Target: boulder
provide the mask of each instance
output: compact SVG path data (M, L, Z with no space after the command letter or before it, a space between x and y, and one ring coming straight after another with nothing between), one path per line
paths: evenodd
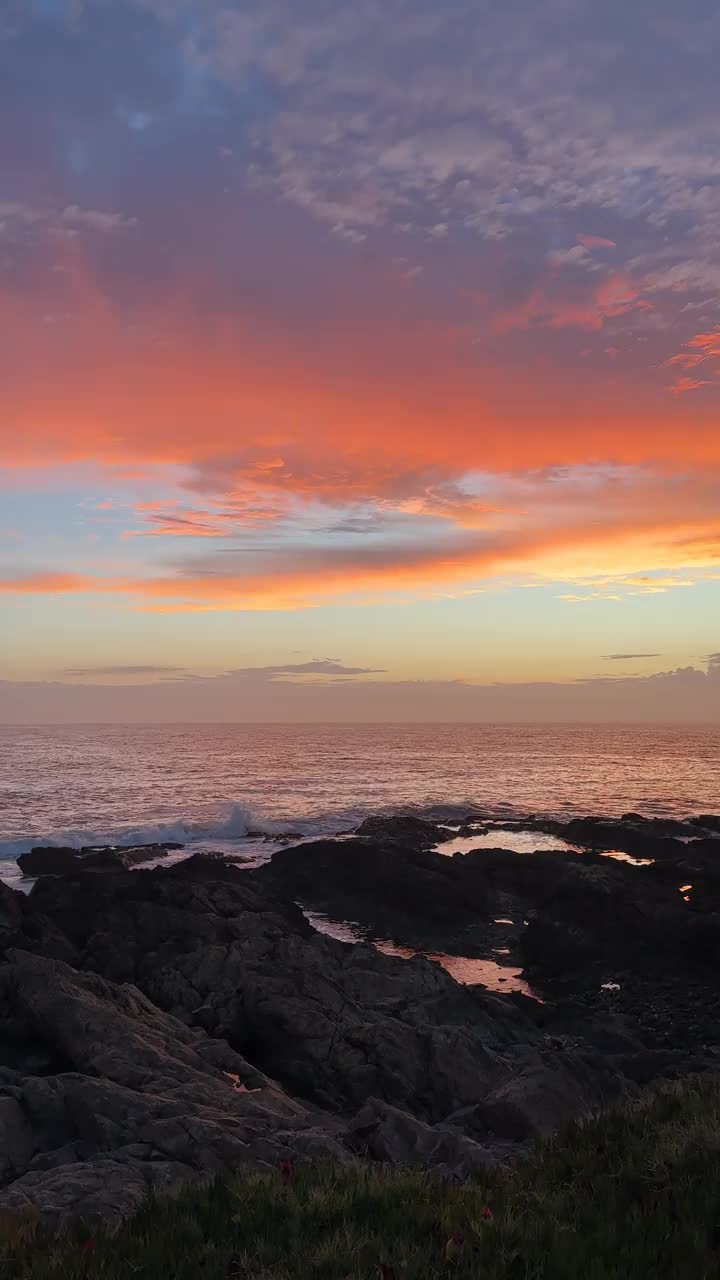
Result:
M568 842L595 849L617 850L641 858L673 857L682 852L683 845L675 836L676 828L674 823L667 824L663 822L656 826L651 822L634 823L594 817L570 820L562 829L562 835ZM680 830L685 831L683 823Z
M23 914L22 895L12 890L0 879L0 953L6 946L13 945L21 938L23 931Z
M181 849L183 844L164 842L127 847L107 846L89 846L78 849L68 847L36 846L30 852L19 855L17 862L24 875L30 877L74 874L80 869L102 871L126 868L167 856L170 851Z
M0 959L7 948L20 947L72 962L78 955L61 930L43 914L31 909L26 895L11 889L0 880ZM2 1060L2 1046L0 1042L0 1063Z
M518 1072L489 1092L474 1110L472 1117L473 1127L476 1132L484 1132L487 1141L500 1136L522 1141L550 1136L566 1123L569 1117L587 1109L587 1098L578 1080L569 1081L540 1063L524 1072ZM456 1117L467 1125L470 1116Z
M73 1161L53 1168L36 1170L25 1174L0 1192L0 1210L13 1213L38 1212L51 1226L60 1227L69 1219L80 1216L87 1222L99 1221L116 1222L130 1216L139 1209L151 1189L160 1194L172 1193L199 1176L196 1169L176 1162L146 1161L132 1157L117 1159L98 1155L95 1159Z
M497 1163L497 1152L467 1137L461 1132L444 1125L431 1126L400 1110L376 1098L370 1098L345 1131L345 1140L353 1152L363 1157L392 1164L429 1166L443 1176L461 1179L470 1177Z
M720 815L701 814L690 820L693 826L697 826L707 831L713 832L720 836Z
M36 1143L33 1128L18 1099L10 1094L0 1094L0 1187L27 1169L35 1153Z
M370 816L354 832L359 838L390 844L397 844L406 849L421 848L430 848L443 841L452 838L454 833L438 823L413 816Z

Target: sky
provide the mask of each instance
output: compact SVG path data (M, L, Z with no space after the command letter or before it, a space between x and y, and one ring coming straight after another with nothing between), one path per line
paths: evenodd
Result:
M720 720L720 11L714 0L507 0L303 0L4 0L0 23L0 720L15 722L169 719Z

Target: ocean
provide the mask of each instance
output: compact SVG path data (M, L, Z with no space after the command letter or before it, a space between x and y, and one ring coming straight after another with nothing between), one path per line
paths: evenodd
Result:
M219 850L251 866L267 859L291 832L294 839L347 832L371 813L413 812L451 821L473 813L498 820L548 814L563 819L595 813L616 816L631 810L648 815L687 817L720 810L720 726L482 725L434 724L415 725L200 725L0 727L0 880L27 889L14 859L35 844L81 845L179 841L192 851ZM482 982L492 990L533 993L518 969L508 965L501 950L494 959L438 954L431 956L462 982ZM565 846L563 841L531 831L518 830L464 840L468 848L499 844L522 852ZM347 942L364 936L352 923L307 913L315 927ZM414 954L388 940L375 940L380 949L396 956ZM464 844L460 839L439 847L445 854Z
M326 834L348 830L369 813L410 811L452 816L475 810L497 818L549 813L562 818L593 813L618 815L630 809L648 815L684 816L720 810L720 726L478 725L433 723L389 725L97 725L0 727L0 861L7 863L34 844L142 843L167 840L237 852L256 843L248 832Z

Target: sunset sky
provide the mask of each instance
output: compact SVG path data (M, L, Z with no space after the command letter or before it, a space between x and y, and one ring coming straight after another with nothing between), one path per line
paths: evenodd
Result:
M3 0L0 15L0 715L5 720L180 719L720 719L720 13L716 0L507 0Z

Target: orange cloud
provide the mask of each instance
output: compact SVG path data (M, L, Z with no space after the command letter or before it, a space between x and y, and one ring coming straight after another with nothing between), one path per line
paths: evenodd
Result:
M687 371L709 361L720 360L720 326L713 330L697 334L685 344L686 349L672 356L666 363L671 366L679 366ZM675 395L687 393L703 386L713 385L709 379L694 378L689 376L679 376L669 389ZM715 376L720 376L720 369L714 369Z
M696 379L683 376L676 379L670 388L671 392L676 395L684 394L704 386L712 385L709 379Z
M701 333L692 338L687 345L692 348L698 348L704 358L708 358L715 357L720 358L720 327L709 332Z
M590 521L564 528L499 534L491 538L471 532L445 549L429 542L423 546L290 550L252 559L250 572L242 556L236 567L230 552L220 558L188 560L178 573L144 578L94 577L56 573L37 573L1 580L0 591L29 593L92 592L135 598L141 608L165 612L307 608L332 600L355 604L397 593L432 593L437 587L452 583L468 585L477 577L522 581L571 582L606 593L614 588L636 594L682 585L688 580L667 570L713 570L720 560L720 527L715 520L678 523L670 529L649 515L635 527L622 524L608 533ZM665 570L655 578L649 570Z
M302 332L291 322L247 309L238 314L197 308L190 279L157 297L136 284L128 315L122 305L112 305L89 274L72 264L61 278L63 317L51 326L38 323L44 284L35 281L22 293L0 293L0 330L9 362L3 390L4 462L98 460L136 470L149 463L186 464L197 458L224 458L256 447L270 465L290 442L324 460L309 485L320 493L339 462L358 477L358 491L367 491L370 477L411 465L440 465L446 470L524 468L610 457L627 461L666 458L703 462L720 460L720 441L712 408L690 415L619 375L613 382L569 366L562 372L536 358L527 377L488 354L473 340L474 322L451 328L431 319L392 277L360 290L340 323L308 323ZM517 307L495 310L484 318L499 335L540 322L550 329L600 329L607 319L644 305L636 286L619 273L595 288L589 303L549 301L544 290Z
M100 590L104 589L103 584L96 579L80 574L68 572L38 571L27 574L0 580L0 592L23 594L37 593L52 594L71 593Z
M588 295L576 301L554 296L550 287L555 272L551 272L547 280L538 285L521 303L500 311L495 322L496 333L505 333L514 328L526 328L532 326L546 326L557 329L572 328L600 330L609 319L623 315L632 310L651 310L653 305L640 296L640 290L622 273L614 273L590 290Z
M169 536L182 537L224 538L239 528L256 528L273 522L279 518L280 511L269 507L246 505L229 509L199 510L179 507L176 503L170 510L162 504L143 503L134 505L148 524L146 528L126 530L124 537L148 536L155 537Z

